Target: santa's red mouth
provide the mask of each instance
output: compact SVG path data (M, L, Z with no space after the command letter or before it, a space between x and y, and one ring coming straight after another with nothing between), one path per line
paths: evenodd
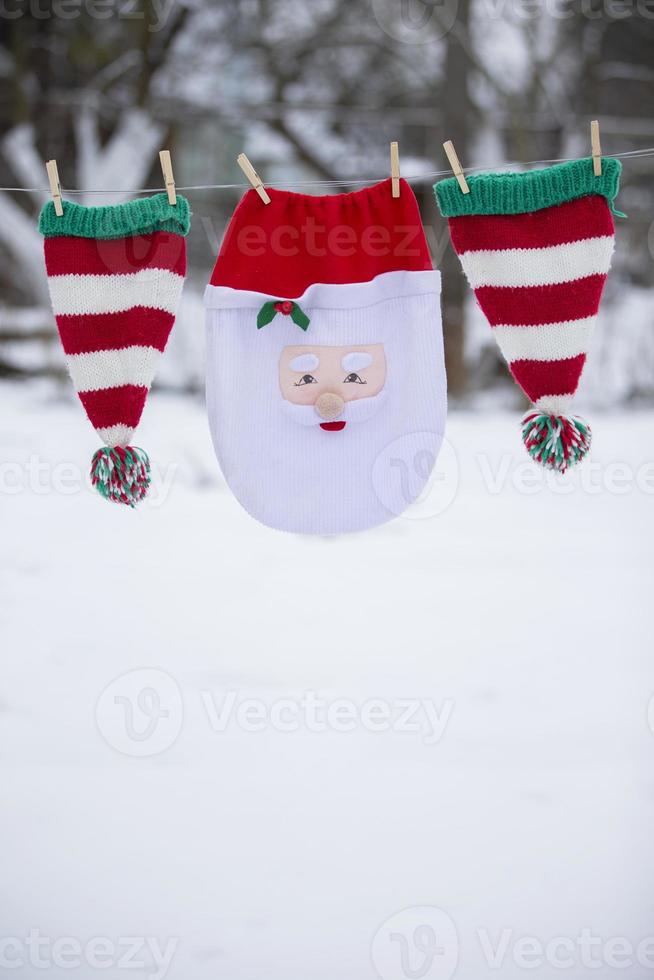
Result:
M327 431L340 431L347 425L346 421L342 420L338 421L319 423L321 428Z

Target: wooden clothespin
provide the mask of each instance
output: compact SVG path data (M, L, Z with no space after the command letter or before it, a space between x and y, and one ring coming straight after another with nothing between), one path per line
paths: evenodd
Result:
M54 203L55 214L59 217L63 216L63 210L61 189L56 160L52 159L46 163L46 168L49 180L50 188Z
M399 151L399 145L397 141L392 141L390 145L391 173L392 183L392 198L400 198L400 174Z
M452 141L448 140L443 145L446 154L451 167L463 194L467 194L471 191L464 175L456 152Z
M167 194L169 204L174 206L177 202L176 191L171 159L171 155L169 150L161 150L159 154L160 162L163 174L165 187Z
M598 120L591 120L591 141L594 175L597 177L601 176L602 172L600 133Z
M272 203L260 177L245 154L241 153L237 158L237 162L254 189L255 189L261 199L266 205Z

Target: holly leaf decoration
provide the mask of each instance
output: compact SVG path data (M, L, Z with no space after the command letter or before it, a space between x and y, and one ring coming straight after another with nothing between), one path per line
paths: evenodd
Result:
M260 329L271 322L275 317L280 312L291 317L292 321L303 330L306 331L309 325L310 319L302 310L297 303L292 303L288 301L275 300L264 303L257 316L257 329ZM282 302L287 308L279 310Z
M259 329L268 324L273 320L277 313L274 301L267 301L261 308L257 317L257 328Z
M301 309L298 304L294 303L292 311L290 315L293 322L306 332L310 322L310 319Z

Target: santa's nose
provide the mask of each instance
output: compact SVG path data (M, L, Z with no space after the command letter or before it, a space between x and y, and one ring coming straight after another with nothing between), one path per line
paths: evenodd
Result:
M325 420L332 420L338 417L342 412L344 405L344 401L337 393L327 392L319 396L315 403L314 407L318 415Z

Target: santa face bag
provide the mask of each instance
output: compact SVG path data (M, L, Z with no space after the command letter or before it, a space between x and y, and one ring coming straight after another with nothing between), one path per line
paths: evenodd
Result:
M265 206L254 190L245 194L232 219L205 294L207 313L207 400L210 425L217 456L229 486L245 509L264 525L291 532L329 534L363 530L399 515L424 489L441 445L446 413L446 388L439 300L440 277L431 264L415 198L409 186L403 181L399 198L393 199L389 180L371 188L345 195L314 197L269 189L271 204Z

